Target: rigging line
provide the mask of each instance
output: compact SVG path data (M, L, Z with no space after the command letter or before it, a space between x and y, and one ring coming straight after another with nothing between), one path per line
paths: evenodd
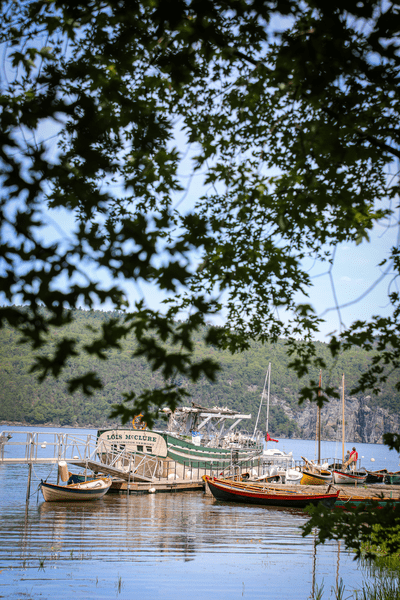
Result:
M38 476L35 470L35 466L36 465L32 464L32 469L33 473L35 476L37 480L41 480L42 478ZM45 482L49 478L53 470L56 463L54 463L53 462L52 467L48 475L47 476ZM35 491L34 493L36 493ZM31 495L33 495L32 493Z
M187 184L186 190L182 196L172 208L172 210L177 210L177 209L187 197L189 193L191 184L195 175L194 171L189 177L189 180Z

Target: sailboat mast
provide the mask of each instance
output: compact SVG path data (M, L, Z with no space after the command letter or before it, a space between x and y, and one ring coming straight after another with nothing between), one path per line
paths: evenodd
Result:
M271 363L269 363L268 372L268 384L267 403L267 408L266 427L266 438L268 437L269 427L269 414L270 394L270 389L271 369ZM267 440L266 443L267 445Z
M265 397L265 392L267 381L269 378L271 367L271 363L269 363L269 365L266 376L264 384L264 386L259 407L258 413L254 430L253 434L253 438L255 437L256 431L258 424L259 419L262 405L264 397ZM268 389L268 396L269 394L269 387ZM268 412L268 407L267 410Z
M344 377L344 373L343 372L342 379L342 465L344 464L345 450L344 451L345 439L345 407L344 400L345 402L344 391L345 381Z
M319 405L318 404L317 419L317 430L318 450L318 454L317 463L320 464L321 460L321 409ZM319 379L319 389L318 394L319 398L321 396L322 378L322 370L320 370Z

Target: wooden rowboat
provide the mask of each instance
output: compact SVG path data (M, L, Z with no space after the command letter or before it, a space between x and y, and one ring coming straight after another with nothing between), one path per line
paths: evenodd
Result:
M103 477L79 483L75 483L64 486L52 484L41 481L40 487L45 501L47 502L64 501L82 501L97 500L101 498L107 493L111 486L111 478L107 477Z
M328 470L313 471L310 469L302 469L302 477L300 483L302 485L326 485L332 482L332 473Z
M314 461L310 461L302 456L305 463L305 467L301 468L302 476L300 483L302 485L326 485L332 482L333 477L331 471L323 467L322 465L314 463Z
M339 494L339 489L329 493L329 488L325 493L307 492L294 490L293 487L280 488L264 484L239 482L228 479L221 479L204 475L203 479L213 495L218 500L270 506L274 506L300 508L304 508L311 504L315 505L321 502L329 507L333 506Z
M333 469L333 477L334 483L339 484L348 484L365 483L367 476L367 472L361 471L358 472L354 471L355 472L344 470L339 470Z
M385 478L388 473L387 469L380 469L382 470L372 471L368 471L367 469L367 476L366 483L383 483L385 482Z

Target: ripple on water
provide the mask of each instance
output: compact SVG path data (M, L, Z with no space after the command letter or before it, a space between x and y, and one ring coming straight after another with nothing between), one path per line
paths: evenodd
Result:
M118 596L115 586L119 580L123 586L120 598L133 598L129 588L153 598L187 599L189 588L191 600L201 599L211 593L219 598L247 597L252 598L265 598L265 589L270 590L270 597L293 598L308 598L316 579L324 580L326 589L337 580L338 549L333 543L315 550L313 537L302 538L299 526L308 519L303 511L220 503L200 492L130 496L106 495L102 501L87 503L46 503L34 496L26 509L25 502L27 469L7 467L7 473L0 467L0 568L2 575L0 595L13 599L14 589L22 591L24 584L40 590L42 600L58 596L61 600L73 597L98 598ZM362 581L352 557L342 551L340 555L341 567L353 583Z

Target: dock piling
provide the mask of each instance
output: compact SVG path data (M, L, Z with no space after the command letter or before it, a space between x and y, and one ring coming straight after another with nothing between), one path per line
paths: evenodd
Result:
M29 500L30 494L31 481L32 471L32 463L29 463L28 480L27 489L26 502L30 501Z

